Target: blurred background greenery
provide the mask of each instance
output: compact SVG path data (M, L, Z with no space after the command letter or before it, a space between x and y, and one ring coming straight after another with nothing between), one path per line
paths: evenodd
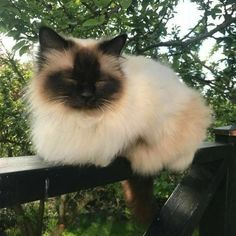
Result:
M0 0L0 7L0 137L0 157L8 157L33 154L29 134L27 111L24 100L24 90L28 81L32 76L33 67L32 56L35 52L39 25L47 25L64 34L84 38L98 38L106 36L113 36L123 32L129 34L125 53L141 54L161 61L170 64L188 85L197 89L203 94L214 111L215 120L212 127L232 124L236 124L236 91L235 87L236 51L236 18L235 14L236 6L233 0L194 0L190 1L170 0L120 0L116 1L110 0L46 0ZM144 232L144 227L137 224L132 218L129 211L125 205L119 183L107 186L65 195L50 199L45 202L36 202L0 210L0 232L4 232L8 235L36 236L41 234L45 235L63 235L70 236L74 235L113 236L119 235L138 236ZM161 206L173 190L181 176L163 172L155 180L155 193ZM187 17L183 20L187 23L192 22L187 28L182 25L178 25L177 18L182 15ZM14 47L10 49L7 44L13 37L14 41ZM191 12L198 12L196 19L192 19ZM209 139L212 136L209 129ZM41 208L45 203L45 209Z

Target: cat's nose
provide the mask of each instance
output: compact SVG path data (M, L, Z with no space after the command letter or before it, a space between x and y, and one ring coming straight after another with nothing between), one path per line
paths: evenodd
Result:
M88 90L86 90L81 93L81 97L86 98L91 98L93 96L93 92Z

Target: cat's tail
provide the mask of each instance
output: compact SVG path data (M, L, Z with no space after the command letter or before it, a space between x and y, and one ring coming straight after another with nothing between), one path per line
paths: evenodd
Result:
M128 206L131 210L135 217L138 221L139 222L143 224L151 223L151 222L158 210L158 205L155 200L153 192L153 179L154 178L150 177L135 176L130 179L122 182L122 186L124 191L124 196Z

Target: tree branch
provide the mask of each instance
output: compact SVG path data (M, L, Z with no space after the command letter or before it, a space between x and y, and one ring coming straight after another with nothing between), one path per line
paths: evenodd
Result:
M227 19L225 19L225 21L210 31L199 35L197 36L183 41L182 39L180 40L172 40L164 42L161 42L154 44L142 49L140 49L140 53L142 53L157 47L176 47L181 46L185 47L196 43L211 36L217 32L225 28L236 21L236 17L230 17Z
M207 66L204 62L199 59L197 55L194 55L194 54L190 52L190 54L194 60L198 62L200 65L208 70L216 77L218 77L219 76L217 72L210 66Z

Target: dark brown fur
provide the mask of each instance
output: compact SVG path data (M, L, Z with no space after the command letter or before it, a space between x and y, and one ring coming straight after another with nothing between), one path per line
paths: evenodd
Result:
M45 27L41 27L39 36L40 48L38 55L38 64L39 74L44 72L43 91L44 95L48 101L60 102L69 107L74 109L85 110L92 110L102 108L113 101L119 98L123 90L123 85L124 75L119 66L119 59L120 53L124 45L126 38L124 34L113 39L100 42L90 47L85 47L72 40L74 39L65 39L49 28ZM50 61L50 55L58 52L63 56L63 54L71 54L72 60L70 68L59 68L55 72L55 69L51 71L50 64L54 63L55 60L62 60L64 59L57 56L54 61ZM104 63L104 54L116 61L110 69L110 71L103 71L101 63Z
M72 69L60 70L49 74L44 84L44 91L49 95L51 100L58 100L62 102L70 107L78 109L92 109L101 107L105 103L110 102L115 99L117 94L122 90L122 84L120 80L115 76L102 71L100 65L99 60L95 53L94 53L88 49L83 49L77 51L74 57L74 64Z
M128 180L122 182L122 186L124 191L124 196L127 203L136 218L139 222L140 223L145 224L150 223L157 212L158 210L158 206L155 200L155 198L153 194L153 179L152 177L148 177L134 176L134 177Z

